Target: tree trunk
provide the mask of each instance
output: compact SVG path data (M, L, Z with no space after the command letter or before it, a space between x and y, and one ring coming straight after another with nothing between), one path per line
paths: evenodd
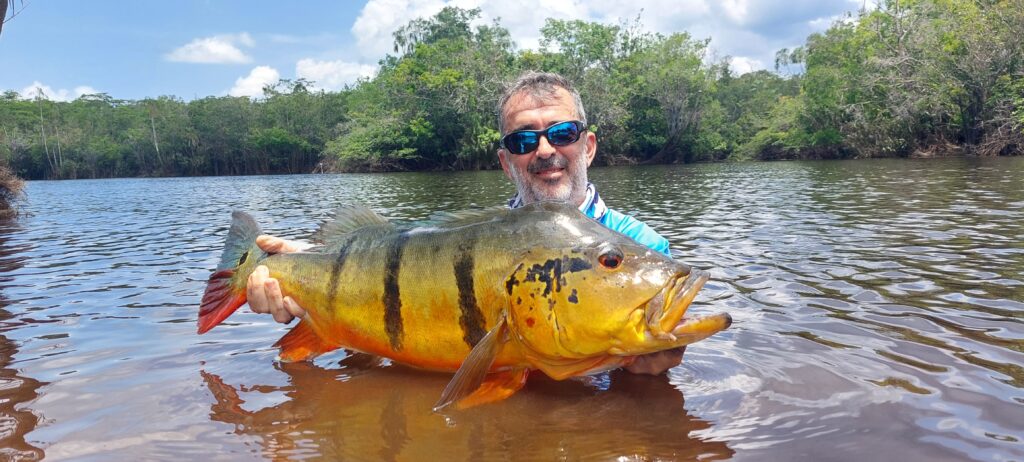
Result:
M163 161L161 155L158 141L157 136L155 129L155 121L153 115L150 115L151 123L152 137L153 143L158 161L158 165L163 169Z
M52 173L56 173L56 168L53 160L50 155L48 148L47 140L45 132L45 122L43 114L42 103L41 96L37 95L37 101L39 106L40 122L40 128L41 138L44 145L44 152ZM41 93L41 89L37 88L37 92Z
M63 163L62 150L61 146L59 129L55 124L54 128L55 132L55 138L57 147L56 162L58 171L63 171Z
M6 19L6 15L9 3L8 0L0 0L0 32L2 32L3 23L4 23Z

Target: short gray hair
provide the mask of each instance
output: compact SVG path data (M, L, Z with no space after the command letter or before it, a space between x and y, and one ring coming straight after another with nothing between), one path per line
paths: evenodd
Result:
M497 115L500 134L505 135L505 107L513 96L522 93L536 99L546 99L554 97L559 88L566 90L572 96L576 116L586 125L586 114L579 93L568 79L559 74L545 72L527 71L519 76L516 80L506 85L497 105Z

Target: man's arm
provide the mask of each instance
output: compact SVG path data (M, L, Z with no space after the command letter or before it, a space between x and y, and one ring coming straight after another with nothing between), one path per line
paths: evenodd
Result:
M253 312L263 314L272 314L274 320L281 323L288 323L296 317L301 318L306 312L290 297L282 295L279 282L275 279L269 277L269 271L266 266L260 265L255 269L248 279L246 288L248 304ZM304 244L267 235L260 235L255 242L264 251L271 254L296 252L305 249Z
M686 347L684 346L678 348L652 353L636 357L633 363L626 366L626 370L635 374L640 374L659 375L680 364Z
M613 230L621 233L631 238L635 241L653 250L671 257L670 249L668 240L662 236L645 223L631 216L616 211L609 208L600 221L605 226Z

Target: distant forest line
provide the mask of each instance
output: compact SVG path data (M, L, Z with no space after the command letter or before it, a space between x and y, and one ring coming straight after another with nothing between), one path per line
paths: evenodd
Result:
M1024 0L892 0L835 22L827 31L811 35L802 47L777 52L774 72L764 70L738 75L729 66L729 58L710 59L710 42L682 32L666 35L642 32L640 19L616 25L579 21L546 20L539 50L516 50L509 31L498 22L472 27L481 11L447 7L433 17L414 20L395 32L394 53L382 58L378 74L337 92L317 90L306 80L283 80L265 90L262 98L208 97L187 102L172 96L123 101L104 94L87 95L70 102L23 98L11 90L0 96L0 162L27 179L306 173L321 169L336 171L453 170L495 168L498 136L495 105L502 83L529 69L560 72L576 83L584 101L589 126L599 135L598 164L665 163L711 161L930 156L951 154L1020 155L1024 149Z

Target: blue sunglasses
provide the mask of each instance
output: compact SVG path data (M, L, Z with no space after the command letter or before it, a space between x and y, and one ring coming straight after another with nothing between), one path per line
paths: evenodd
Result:
M512 132L504 136L501 140L501 145L512 154L520 155L530 153L538 148L541 136L546 137L549 143L554 146L565 146L577 142L585 128L584 123L580 121L567 121L554 124L543 130L521 130Z

